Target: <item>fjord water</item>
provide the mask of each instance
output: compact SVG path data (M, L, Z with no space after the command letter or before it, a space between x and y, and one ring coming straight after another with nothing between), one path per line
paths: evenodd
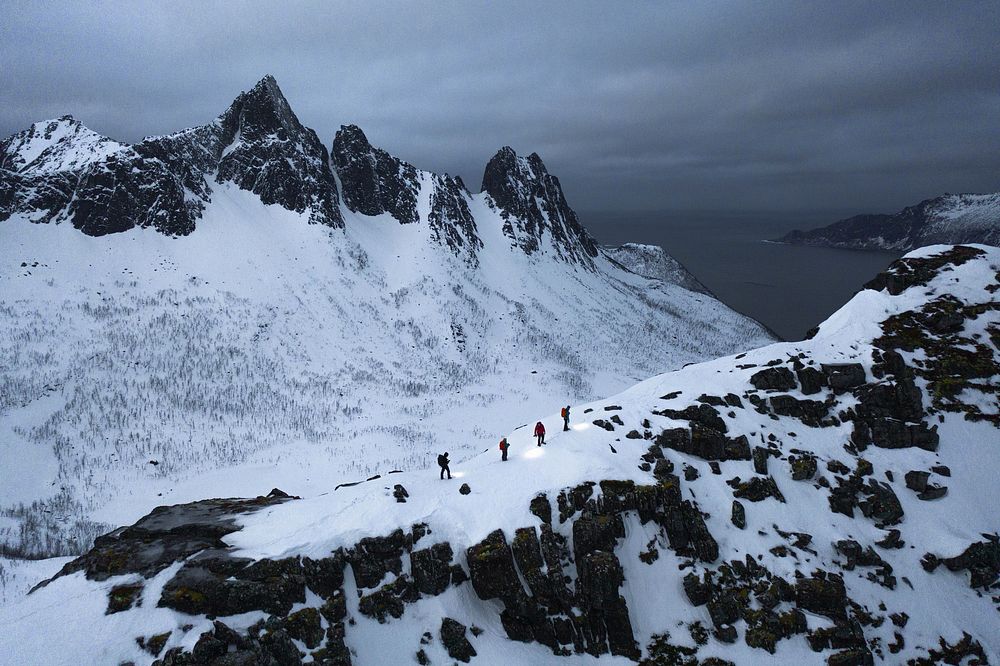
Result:
M760 321L786 340L801 340L807 331L838 309L870 279L899 255L890 252L845 250L781 244L768 241L795 229L810 229L846 217L851 212L799 213L757 213L656 211L628 212L591 211L580 214L581 220L603 245L613 245L632 242L660 245L676 258L721 300L731 307Z

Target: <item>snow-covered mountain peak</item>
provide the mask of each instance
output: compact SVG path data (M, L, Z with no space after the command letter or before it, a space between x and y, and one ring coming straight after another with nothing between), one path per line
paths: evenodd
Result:
M217 182L235 182L240 188L256 193L265 204L278 204L289 210L309 213L310 222L335 227L343 226L335 180L329 164L329 155L315 132L300 123L272 76L265 76L254 88L241 94L219 119L221 149L216 176Z
M59 118L35 123L29 128L0 141L0 168L20 173L43 174L79 170L90 164L124 148L125 146L88 128L69 114Z

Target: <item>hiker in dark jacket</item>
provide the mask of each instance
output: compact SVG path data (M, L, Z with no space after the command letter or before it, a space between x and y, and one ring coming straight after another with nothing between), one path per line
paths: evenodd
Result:
M545 431L545 427L540 421L535 424L534 433L537 439L537 446L541 447L544 443Z
M561 414L564 421L564 431L569 431L570 408L569 404L562 409Z
M446 452L443 454L438 456L438 463L440 467L440 478L444 480L445 473L447 473L448 479L451 479L449 464L448 453Z
M505 437L500 440L499 447L502 453L502 461L508 461L508 455L509 443Z

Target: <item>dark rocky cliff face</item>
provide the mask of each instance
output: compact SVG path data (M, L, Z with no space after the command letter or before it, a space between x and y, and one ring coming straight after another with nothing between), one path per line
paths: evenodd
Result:
M310 213L310 222L336 227L342 226L335 183L329 164L328 153L314 131L301 125L272 77L267 76L250 91L239 96L230 108L219 119L224 147L218 163L218 182L235 182L242 189L255 192L265 204L278 204L290 210Z
M487 163L482 185L505 220L504 233L529 255L538 250L544 236L549 235L558 254L563 258L589 265L598 252L598 247L580 223L574 211L568 206L558 179L548 173L540 157L535 152L526 158L521 158L509 147L504 147Z
M344 202L352 211L373 216L387 213L403 225L421 222L418 201L423 187L430 187L429 208L425 222L429 225L436 240L447 246L458 255L464 251L473 262L476 252L482 245L477 233L476 224L469 206L469 193L460 178L420 171L413 166L370 144L362 130L354 125L344 125L337 133L331 151L343 192Z

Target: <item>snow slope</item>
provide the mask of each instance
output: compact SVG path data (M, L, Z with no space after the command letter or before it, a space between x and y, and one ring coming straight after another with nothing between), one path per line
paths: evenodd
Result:
M549 431L546 447L536 446L527 427L508 428L512 459L502 463L491 439L452 455L454 480L439 481L434 471L408 471L337 490L288 487L304 498L272 503L234 518L240 529L224 537L229 552L196 555L186 563L165 561L157 574L139 575L129 564L93 569L104 557L99 547L75 570L0 612L0 654L15 662L75 663L83 653L100 663L153 661L135 639L165 633L159 656L215 648L246 655L286 647L319 660L346 653L353 664L409 663L419 649L435 664L448 659L439 628L445 615L483 631L466 635L477 653L472 664L565 663L560 650L575 654L573 663L627 663L642 656L654 663L901 663L925 657L927 663L983 663L1000 658L998 508L994 491L1000 424L995 398L1000 386L1000 249L937 247L909 254L822 324L813 340L775 344L655 376L607 399L573 406L573 428L563 433L554 406L539 403L537 412ZM299 556L348 567L337 592L324 591L306 568L306 588L284 612L226 612L237 597L214 597L203 578L185 578L195 591L172 583L215 557L243 557L300 572ZM376 618L387 598L417 577L417 549L444 543L473 582L455 578L440 591L407 593L397 611ZM420 544L402 546L394 574L382 551L362 540L412 528ZM139 606L105 616L109 590L124 583L141 585ZM929 470L930 487L947 486L943 498L919 498L906 472ZM564 580L576 585L558 611L540 593ZM545 627L571 625L570 640L544 647ZM545 561L537 571L525 559L540 528ZM312 617L325 642L319 652L301 626ZM497 529L514 546L515 569L508 549L487 545ZM214 624L201 612L182 612L178 607L213 607L225 625ZM308 615L326 599L343 599L343 609ZM240 563L232 577L215 585L240 585ZM260 476L258 488L271 487L274 475ZM614 614L627 605L626 623ZM520 643L506 637L526 630ZM365 570L379 570L372 584ZM745 525L734 518L738 503Z
M700 293L712 294L707 288L676 259L667 253L662 247L650 245L633 243L628 243L620 246L605 248L605 253L610 257L632 272L647 277L659 279L665 282L672 283Z
M92 239L65 225L40 225L12 218L0 227L0 465L20 479L0 489L0 508L12 520L0 527L0 539L19 553L76 554L110 525L133 521L158 503L188 501L205 495L254 493L262 473L274 483L313 493L378 472L426 467L441 447L462 457L524 421L540 405L548 409L613 392L646 375L770 340L761 327L710 297L631 274L598 256L595 270L557 260L545 246L531 258L511 246L497 213L480 194L471 198L483 244L475 267L439 246L426 223L401 225L387 215L368 217L345 210L346 230L308 224L304 214L261 204L255 194L218 185L195 233L177 239L138 229Z

